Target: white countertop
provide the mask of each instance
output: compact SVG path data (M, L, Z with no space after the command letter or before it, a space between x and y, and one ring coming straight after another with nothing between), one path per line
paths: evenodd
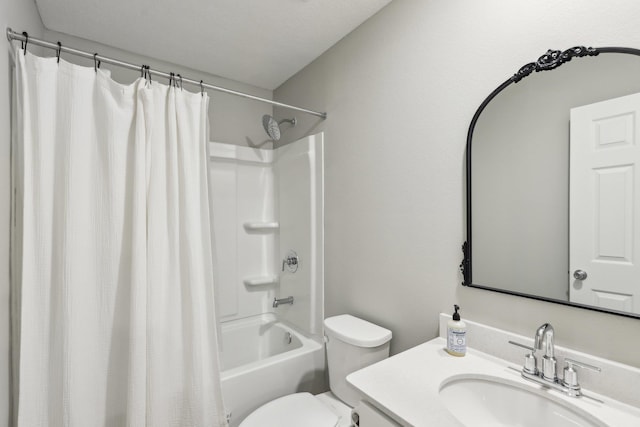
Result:
M525 385L549 394L554 400L575 406L588 412L601 421L613 427L635 425L640 426L640 409L583 389L585 397L573 398L554 390L550 390L522 378L519 371L522 367L469 348L465 357L454 357L445 352L446 341L442 338L437 338L358 371L349 375L346 380L363 393L367 400L406 426L421 427L446 426L459 426L463 425L445 407L440 398L439 391L444 381L458 375L473 376L492 376Z

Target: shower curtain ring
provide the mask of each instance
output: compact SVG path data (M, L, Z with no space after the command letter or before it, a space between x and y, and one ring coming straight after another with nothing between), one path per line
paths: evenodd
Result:
M142 65L141 70L141 77L143 77L146 81L149 84L153 83L152 82L150 70L150 66L146 65Z
M27 32L25 31L22 33L25 38L25 39L21 44L21 46L24 51L24 55L26 55L28 42L29 40L29 36Z
M58 48L56 50L57 63L59 64L60 58L61 53L62 45L60 41L57 41Z
M94 53L93 58L94 56L94 70L97 74L97 69L100 68L101 64L101 61L97 59L98 53Z
M200 81L201 96L203 97L204 96L204 92L205 90L204 89L203 80Z
M181 74L177 74L177 76L179 81L179 85L181 92L183 89L183 80Z
M170 72L169 75L169 87L173 87L174 83L174 75L176 75L172 72Z

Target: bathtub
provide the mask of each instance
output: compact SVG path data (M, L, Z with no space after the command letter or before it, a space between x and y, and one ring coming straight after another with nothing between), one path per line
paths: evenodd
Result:
M315 394L326 390L324 345L318 341L305 336L286 323L279 321L274 314L269 313L247 318L221 323L221 350L220 355L223 398L226 411L230 419L230 426L235 427L254 410L266 402L287 394L303 391L307 391Z

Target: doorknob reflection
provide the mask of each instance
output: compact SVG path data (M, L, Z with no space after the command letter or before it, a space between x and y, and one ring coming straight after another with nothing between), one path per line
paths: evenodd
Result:
M579 269L574 272L573 277L578 280L585 280L587 277L587 273L584 271Z

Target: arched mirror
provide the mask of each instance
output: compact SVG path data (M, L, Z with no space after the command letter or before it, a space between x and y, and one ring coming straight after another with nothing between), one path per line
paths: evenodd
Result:
M479 107L470 125L467 141L467 241L463 247L464 257L461 267L464 278L464 285L640 318L640 50L629 48L594 48L576 47L563 51L549 51L535 62L526 65L492 92Z

